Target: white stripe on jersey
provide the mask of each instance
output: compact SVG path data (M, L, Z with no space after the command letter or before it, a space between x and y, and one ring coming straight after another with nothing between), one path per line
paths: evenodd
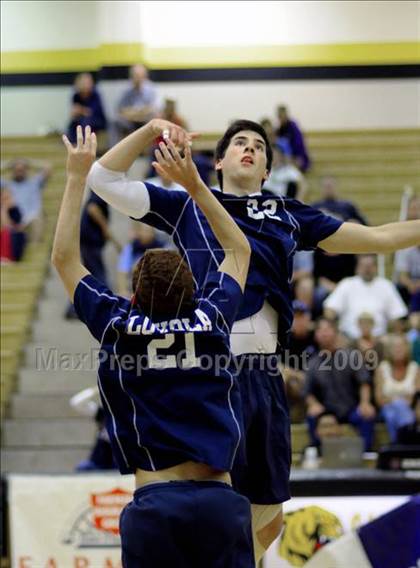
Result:
M234 380L232 375L227 369L226 371L230 378L231 382L227 395L229 407L234 421L238 431L238 440L232 457L231 466L230 470L231 468L232 470L233 466L236 456L237 451L239 447L242 435L241 434L241 430L237 419L235 415L231 401L231 391L234 385Z
M112 325L115 332L116 330L117 337L114 343L113 349L115 357L118 367L118 373L120 385L123 392L127 395L131 402L133 409L133 424L137 437L137 442L140 449L144 449L146 452L150 462L153 471L156 471L149 449L141 444L140 435L136 423L136 409L134 401L127 391L125 389L122 380L122 371L120 363L117 354L116 348L118 342L120 338L120 334L119 330L115 328L115 319Z
M117 427L115 418L108 400L104 392L100 380L99 372L97 378L98 387L106 404L111 415L115 439L116 439L122 455L126 464L127 468L131 467L130 466L127 459L117 432ZM101 347L106 332L111 323L122 318L119 316L111 319L108 323L104 331L101 342Z

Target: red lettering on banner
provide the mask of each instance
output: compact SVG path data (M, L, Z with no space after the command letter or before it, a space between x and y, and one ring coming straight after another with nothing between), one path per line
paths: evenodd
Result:
M122 568L122 565L120 560L118 563L119 564L114 565L112 559L108 558L106 558L105 561L104 568Z
M89 559L85 557L75 557L74 560L74 568L88 568L89 566Z
M31 561L31 557L27 556L23 556L25 557L20 557L18 560L18 568L31 568L29 564L26 563L26 561Z
M47 562L45 566L45 568L57 568L57 564L55 560L54 559L50 557Z

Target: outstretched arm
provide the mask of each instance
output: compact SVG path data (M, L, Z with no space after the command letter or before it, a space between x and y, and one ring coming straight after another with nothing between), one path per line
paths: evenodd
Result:
M169 139L166 145L163 141L159 145L159 149L155 153L157 161L153 163L157 172L167 176L184 187L200 208L206 217L216 238L224 250L225 258L219 267L219 271L227 273L238 282L242 290L244 290L248 272L251 249L248 241L238 226L226 210L206 186L201 179L192 158L190 145L186 144L184 150L184 156L180 155L173 142Z
M344 222L337 231L327 238L319 242L318 246L324 250L331 253L352 253L356 254L365 253L390 253L403 248L420 245L420 220L396 222L374 227L369 227L354 223Z
M96 138L90 127L86 127L84 140L81 126L77 126L77 144L75 149L64 135L63 140L67 150L67 181L60 210L55 235L51 259L62 280L71 300L73 300L75 289L80 280L90 272L81 264L80 249L80 218L82 201L87 175L96 155Z

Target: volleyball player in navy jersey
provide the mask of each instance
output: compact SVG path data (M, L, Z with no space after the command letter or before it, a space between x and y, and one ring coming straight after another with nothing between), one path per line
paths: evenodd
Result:
M244 295L231 336L231 346L234 354L240 356L241 369L238 376L242 397L246 438L247 466L235 465L232 475L235 487L251 500L253 513L254 549L258 560L280 532L282 521L282 503L289 498L290 446L290 429L287 405L282 377L273 368L273 355L279 349L287 348L287 340L293 317L291 283L294 251L321 248L330 253L382 253L420 244L420 221L410 221L371 227L339 221L295 200L262 195L260 189L271 168L272 153L265 131L257 123L244 120L233 122L216 147L216 165L221 191L212 191L214 195L233 217L248 238L252 249L251 262ZM187 193L167 190L145 183L129 180L125 174L139 154L155 138L165 133L175 144L188 136L182 129L166 121L155 119L111 148L93 167L87 180L91 188L119 211L169 233L188 262L198 285L204 280L208 269L215 269L222 259L220 247L205 218ZM158 154L155 166L158 172L167 168Z
M56 230L52 259L81 320L101 344L98 384L114 456L121 472L135 474L136 488L132 502L123 510L120 520L123 567L128 568L198 568L251 568L255 567L249 500L232 489L229 472L241 449L242 431L241 398L231 363L229 336L243 294L250 258L249 243L234 221L201 181L185 138L185 155L181 156L170 140L158 157L173 179L184 186L207 219L225 254L218 270L209 270L202 287L196 291L191 271L176 251L148 250L133 271L133 301L119 297L91 275L80 262L80 211L86 176L95 157L96 139L87 126L84 135L78 126L76 149L63 137L68 152L67 181Z

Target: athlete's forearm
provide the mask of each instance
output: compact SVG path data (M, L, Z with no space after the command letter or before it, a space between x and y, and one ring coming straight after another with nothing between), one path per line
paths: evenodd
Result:
M159 133L155 130L153 121L151 121L122 140L109 150L100 158L99 163L107 169L119 172L125 172L130 168L141 152L143 152L153 141Z
M66 185L60 209L55 235L52 253L52 262L57 268L62 265L80 264L80 223L81 207L86 178L77 176L69 176Z
M374 227L370 227L348 222L343 223L339 229L332 235L319 243L320 248L332 253L352 253L356 254L369 253L389 253L397 251L397 250L420 245L420 220L396 222Z
M385 241L385 250L382 252L395 252L395 251L413 246L420 246L420 220L413 220L411 221L406 221L391 223L377 227L376 229L382 241Z
M150 200L148 192L144 184L138 181L129 180L125 174L121 172L113 171L102 166L99 162L95 162L90 171L87 180L88 186L107 203L120 212L125 215L136 218L141 218L149 212L150 208Z

